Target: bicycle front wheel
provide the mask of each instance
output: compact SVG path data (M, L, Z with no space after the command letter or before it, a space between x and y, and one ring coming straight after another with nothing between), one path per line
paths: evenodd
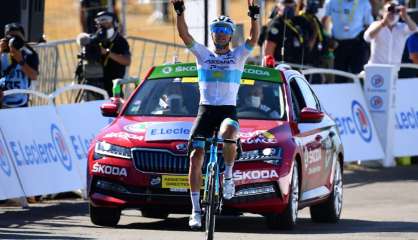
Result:
M213 240L215 227L216 209L216 200L215 191L216 193L215 184L216 180L215 171L212 169L209 175L208 184L208 192L205 215L205 234L206 240Z

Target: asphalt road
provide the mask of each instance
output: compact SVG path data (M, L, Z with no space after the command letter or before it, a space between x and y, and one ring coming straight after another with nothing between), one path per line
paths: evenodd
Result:
M239 217L218 217L215 239L242 240L275 239L332 240L345 239L343 240L399 239L418 240L418 166L383 169L364 169L345 172L344 204L341 222L337 224L319 224L310 222L309 212L306 208L300 212L300 219L296 230L287 232L273 231L266 228L263 218L257 215L246 215ZM176 240L203 239L203 232L192 232L187 229L187 215L171 215L168 220L147 219L140 217L140 212L135 210L125 210L117 228L104 228L93 225L89 220L87 203L79 199L64 199L31 204L29 209L23 209L19 207L5 207L0 205L0 239L119 239Z

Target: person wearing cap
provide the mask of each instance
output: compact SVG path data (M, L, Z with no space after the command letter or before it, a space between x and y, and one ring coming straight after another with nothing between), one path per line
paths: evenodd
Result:
M401 63L402 55L408 37L417 30L417 26L407 13L406 7L401 5L396 1L387 1L382 10L383 19L373 22L364 34L364 38L366 41L371 43L371 56L368 63L371 64L393 64L398 65ZM401 18L404 22L398 22Z
M310 42L313 35L312 29L308 21L304 18L297 15L296 8L297 6L295 0L279 0L277 3L277 15L271 22L267 30L267 36L265 42L264 52L264 56L274 56L275 62L282 62L298 64L300 65L309 64L308 59L309 52L308 43Z
M370 2L367 0L326 0L324 7L325 9L325 14L322 20L325 29L329 30L332 21L332 26L331 35L339 44L335 50L335 60L334 65L335 69L356 74L360 73L363 69L368 57L369 49L363 38L363 32L373 21L372 10ZM344 82L345 78L336 78L336 82Z
M96 34L100 40L99 45L101 53L100 62L103 68L103 77L102 81L93 80L96 82L88 82L86 83L97 86L105 89L111 98L113 95L113 79L122 78L125 76L126 66L130 65L131 61L131 56L128 41L119 33L117 19L115 15L110 12L104 11L98 13L95 19L96 25L98 29ZM87 92L83 95L85 100L92 100L103 99L100 95L91 92Z
M39 62L38 54L25 42L25 35L23 27L17 23L10 23L5 26L5 38L0 40L0 91L3 91L15 89L29 89L32 81L37 79ZM29 96L26 94L12 94L14 95L3 96L2 103L2 108L23 107L27 107L29 102Z
M89 33L89 34L94 33L97 31L97 27L95 24L95 20L96 16L99 12L106 11L114 12L117 17L118 15L116 7L116 0L80 0L80 23L82 28L82 32Z
M201 228L201 223L200 190L202 175L202 168L205 150L205 142L195 138L200 137L208 138L212 137L215 129L219 129L219 134L225 139L236 141L238 137L239 127L236 106L239 87L245 63L257 42L259 34L259 20L260 8L252 0L248 0L248 14L251 19L250 35L244 43L234 49L230 49L231 40L236 26L230 17L220 16L210 23L211 35L215 49L210 49L201 44L196 42L189 32L184 15L185 8L183 0L171 0L177 15L177 27L180 37L196 58L200 96L199 111L191 131L190 146L190 158L189 181L191 188L192 213L189 220L189 225L193 230ZM223 189L222 193L225 199L231 199L235 194L235 188L232 171L237 152L237 144L229 142L223 144L223 154L225 165L222 185Z

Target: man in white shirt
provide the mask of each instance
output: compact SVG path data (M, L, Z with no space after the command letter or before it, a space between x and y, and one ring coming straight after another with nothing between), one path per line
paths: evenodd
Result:
M368 63L381 64L401 64L402 55L407 38L414 32L417 30L417 26L407 13L405 6L399 5L397 1L388 1L383 8L383 19L372 23L365 33L364 38L366 41L371 43L371 55ZM405 22L399 22L400 17Z

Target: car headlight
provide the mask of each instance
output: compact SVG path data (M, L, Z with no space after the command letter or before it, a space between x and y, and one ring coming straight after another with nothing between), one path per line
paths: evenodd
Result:
M263 149L259 149L248 151L243 151L239 160L237 161L251 161L262 160L269 163L274 164L278 164L282 157L282 148L265 148Z
M119 158L130 159L132 158L131 149L129 148L119 146L115 145L105 142L97 142L95 146L95 155L97 154L107 156L117 157Z

